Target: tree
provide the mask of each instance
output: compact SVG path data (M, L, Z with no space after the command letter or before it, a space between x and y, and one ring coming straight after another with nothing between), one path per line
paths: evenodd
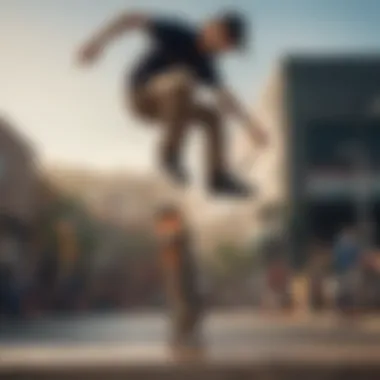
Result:
M239 247L231 245L226 244L220 246L216 251L214 258L215 265L217 274L222 277L231 279L243 276L251 272L256 260L255 256L255 252L249 247Z

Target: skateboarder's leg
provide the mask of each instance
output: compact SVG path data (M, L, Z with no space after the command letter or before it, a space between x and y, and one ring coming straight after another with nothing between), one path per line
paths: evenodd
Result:
M217 173L224 172L226 160L225 157L225 149L224 128L220 112L211 106L200 104L196 104L193 108L193 121L199 124L205 133L207 146L207 175L209 179Z
M193 92L195 84L192 74L185 70L177 70L167 74L165 78L161 78L161 83L157 82L157 86L161 84L160 95L158 102L158 110L163 127L160 156L165 169L177 180L182 183L185 183L187 179L186 173L181 166L180 160L185 137L190 121L193 98Z
M186 182L186 176L180 164L180 156L186 131L190 121L191 115L193 92L195 85L194 77L188 70L179 68L157 75L141 88L134 91L132 95L133 107L139 116L145 118L149 122L157 122L162 125L162 137L161 146L159 154L159 160L164 170L174 177L174 179L182 183Z
M138 112L154 121L158 121L163 124L163 136L160 157L163 168L176 180L181 183L186 182L186 174L180 164L180 157L185 135L190 124L195 123L202 125L206 133L209 146L208 153L208 177L210 189L218 193L247 196L252 192L247 186L227 173L225 166L225 153L222 119L218 110L207 105L197 104L194 98L194 91L196 87L196 81L192 73L185 69L177 69L159 75L151 80L141 89L133 95L135 105Z
M211 106L204 104L198 104L193 107L193 119L201 125L206 134L208 159L208 183L211 190L217 193L227 194L241 196L247 196L251 194L251 189L245 184L238 179L231 175L228 171L226 163L226 151L224 135L224 127L222 121L222 117L219 111Z
M165 88L162 89L159 101L159 110L161 118L165 128L163 132L164 136L162 143L162 155L167 157L178 156L183 140L185 130L189 123L191 110L194 81L192 76L187 70L179 70L172 73L165 78L166 79Z

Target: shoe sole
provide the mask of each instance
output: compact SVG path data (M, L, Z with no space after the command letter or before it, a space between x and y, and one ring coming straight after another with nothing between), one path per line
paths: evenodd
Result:
M209 188L209 193L214 194L216 196L224 197L241 198L252 198L257 196L258 195L258 191L257 190L253 190L245 192L232 191L224 190L220 190L212 188Z

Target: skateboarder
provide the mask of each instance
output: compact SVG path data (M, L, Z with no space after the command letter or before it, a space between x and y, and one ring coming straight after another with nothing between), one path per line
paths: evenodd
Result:
M95 63L109 43L126 32L137 30L145 32L151 39L151 45L147 55L142 58L128 79L125 89L126 98L139 118L144 119L148 123L158 122L163 125L162 133L163 139L158 161L162 169L167 173L179 184L187 184L188 176L181 162L181 151L189 124L196 124L202 127L207 137L208 146L207 171L207 182L209 190L216 194L238 196L249 196L253 190L246 184L234 177L228 170L225 156L224 123L229 115L237 117L238 121L248 128L250 135L258 146L263 147L267 142L267 135L250 116L226 87L218 72L215 61L222 53L245 48L247 40L247 24L241 15L233 13L226 13L209 20L201 26L194 26L184 21L173 19L166 19L133 13L125 13L120 15L92 37L80 50L80 63L85 64ZM202 101L196 92L203 87L209 89L214 96L211 102Z
M191 247L191 238L187 227L183 217L178 209L174 207L166 207L158 212L156 223L156 229L159 245L159 259L162 268L163 278L168 304L172 319L172 331L171 344L172 348L176 354L196 353L200 353L202 347L200 339L200 322L202 311L201 295L197 278L197 273L194 256Z

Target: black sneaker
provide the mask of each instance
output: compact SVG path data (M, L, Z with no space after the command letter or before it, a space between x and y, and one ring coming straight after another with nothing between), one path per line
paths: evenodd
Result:
M188 175L185 169L175 160L164 159L161 165L163 169L170 177L173 180L178 184L181 185L187 185L189 181Z
M255 195L255 191L252 187L238 179L233 177L232 175L225 173L215 175L210 182L209 187L210 191L217 195L221 195L246 198Z

